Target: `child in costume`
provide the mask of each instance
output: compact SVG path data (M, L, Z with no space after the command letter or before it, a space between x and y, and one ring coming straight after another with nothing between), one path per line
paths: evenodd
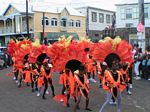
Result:
M44 86L45 86L42 98L45 99L46 99L45 96L45 94L48 88L48 84L50 84L52 92L52 96L54 97L55 96L53 83L52 82L52 72L51 74L52 70L52 64L50 64L48 63L49 59L44 59L43 64L41 67L41 72L42 76L44 79Z
M31 84L31 66L27 60L25 58L24 63L24 67L22 71L22 75L20 74L21 75L20 78L18 85L18 87L21 87L22 82L22 78L27 85L28 87L30 82Z
M102 82L105 70L107 69L107 64L108 63L104 62L103 63L97 62L97 66L98 74L99 83L100 83L99 87L101 88L102 86Z
M96 61L93 60L91 55L89 55L89 57L87 59L85 64L86 66L88 78L88 83L90 81L96 83L96 80L94 79L96 74Z
M112 96L117 100L117 112L121 112L121 93L126 87L125 83L123 82L122 75L120 71L118 71L118 62L117 64L116 60L114 60L111 65L110 70L106 70L104 74L103 83L103 87L107 92L107 98L106 100L99 111L100 112L104 112L104 110L106 106L109 102L111 100Z
M76 104L74 108L74 112L76 112L76 110L79 106L80 100L81 100L81 96L83 96L86 100L86 105L85 110L92 111L89 107L88 109L89 101L89 87L85 73L85 67L82 65L80 65L79 70L78 70L74 72L75 76L74 74L75 82L77 96L77 100Z
M38 86L37 88L38 84L38 78L40 74L37 69L38 69L37 66L37 64L32 64L31 78L31 82L32 92L36 91L34 90L38 91ZM34 87L35 85L35 89Z
M66 68L62 74L61 74L59 83L63 85L62 94L64 95L65 90L67 90L67 102L66 103L67 107L71 107L70 106L69 102L70 96L73 96L74 90L74 78L72 73L71 70L67 69ZM75 102L76 102L76 98L74 97L75 98Z
M129 89L129 81L130 79L129 74L129 70L130 64L127 62L126 62L122 64L122 66L121 70L120 70L123 76L123 80L126 84L127 85L126 88L128 94L131 95L132 94L130 90Z

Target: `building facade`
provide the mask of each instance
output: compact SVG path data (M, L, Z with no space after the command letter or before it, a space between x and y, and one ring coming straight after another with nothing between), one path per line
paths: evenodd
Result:
M130 0L130 3L129 1L125 1L119 4L116 4L117 9L116 16L116 22L117 34L121 36L123 38L129 41L132 45L140 43L138 42L141 41L145 41L146 46L150 45L150 0L145 0L144 7L145 26L145 39L143 40L138 39L138 36L139 34L137 30L137 27L139 23L139 7L138 0L134 0L132 1Z
M43 24L44 26L44 33L48 40L48 41L52 42L58 40L59 37L64 35L65 36L67 37L71 35L72 36L75 38L84 37L86 36L86 17L78 12L78 11L70 7L65 7L45 6L39 6L29 5L29 19L28 17L29 23L29 33L31 38L39 38L42 42L43 38ZM27 33L26 14L26 6L23 4L10 4L7 8L4 13L0 18L0 41L1 45L4 45L8 43L11 37L12 38L18 38L27 37ZM43 15L44 12L44 17Z
M115 19L115 12L113 11L105 10L97 8L91 7L81 7L76 9L86 16L86 30L87 36L93 40L99 40L101 39L106 35L104 34L106 29L111 29L112 27L112 23L114 23Z

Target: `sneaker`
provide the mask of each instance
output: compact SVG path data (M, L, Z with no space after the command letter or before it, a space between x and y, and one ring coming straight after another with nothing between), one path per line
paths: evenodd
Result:
M47 89L46 94L49 94L49 91Z
M85 108L85 110L89 111L93 111L89 108Z
M13 80L16 80L16 77L13 77Z
M14 81L17 83L18 83L18 80Z
M138 76L134 78L136 79L134 80L140 80L142 78Z
M94 78L93 81L95 84L97 82Z
M118 104L117 103L116 100L114 103L112 99L109 103L109 104L114 105Z
M128 92L128 95L132 95L132 92L128 90L127 94Z
M131 83L130 85L129 83L129 88L132 89L133 88Z
M37 94L38 98L40 95L39 91Z
M18 88L22 87L21 86L20 82L19 84L18 82Z
M90 81L94 83L96 83L96 80L92 78L90 78Z
M150 81L150 78L146 79L149 81Z
M113 102L112 100L108 102L110 103L108 104L111 104L112 106Z

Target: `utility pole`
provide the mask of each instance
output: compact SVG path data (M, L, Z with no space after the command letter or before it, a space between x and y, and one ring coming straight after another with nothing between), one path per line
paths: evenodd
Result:
M30 38L29 31L29 21L28 16L29 18L28 13L28 0L26 0L26 20L27 30L27 34L28 40Z
M144 0L138 0L139 2L139 22L140 22L144 25L145 25L145 21L144 12Z
M144 11L144 0L138 0L139 4L139 23L141 23L144 27L144 29L143 32L138 32L138 41L139 39L138 43L140 48L142 48L142 51L145 52L145 28L144 24L145 26L145 22Z
M45 12L43 12L43 36L42 34L43 38L42 41L44 39L45 33Z

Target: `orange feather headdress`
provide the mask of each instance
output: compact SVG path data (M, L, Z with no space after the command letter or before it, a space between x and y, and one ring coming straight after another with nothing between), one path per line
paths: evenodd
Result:
M106 37L104 40L98 41L100 42L96 44L98 45L96 45L92 55L93 55L93 58L100 61L100 62L104 62L106 57L110 54L115 54L119 57L122 62L128 62L132 63L134 61L132 57L133 53L132 55L132 47L127 41L123 40L122 40L118 37L114 38L116 39L111 39L110 37Z

